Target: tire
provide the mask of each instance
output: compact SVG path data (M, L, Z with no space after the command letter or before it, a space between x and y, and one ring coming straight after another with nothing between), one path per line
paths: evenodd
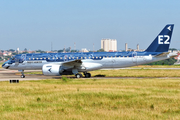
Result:
M86 78L90 78L91 76L91 74L90 73L86 73L85 76Z
M89 79L91 77L91 73L87 73L89 74Z
M81 78L82 76L82 74L76 74L76 78Z
M25 75L21 75L21 78L25 78Z

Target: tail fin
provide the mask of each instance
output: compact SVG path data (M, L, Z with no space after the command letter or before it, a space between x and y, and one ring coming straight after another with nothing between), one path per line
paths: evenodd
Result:
M169 46L171 41L171 37L173 30L174 24L169 24L164 27L164 28L155 39L151 44L145 51L148 52L167 52L169 50Z

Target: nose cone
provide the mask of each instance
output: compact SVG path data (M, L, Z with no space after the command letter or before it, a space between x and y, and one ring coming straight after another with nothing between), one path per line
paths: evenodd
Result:
M8 69L9 67L8 63L5 62L2 66L3 68Z
M3 69L6 63L3 63L2 65Z

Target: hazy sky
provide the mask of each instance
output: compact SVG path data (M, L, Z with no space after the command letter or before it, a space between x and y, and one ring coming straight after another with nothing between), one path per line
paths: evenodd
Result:
M93 42L95 46L95 50L100 49L101 45L101 39L106 38L117 39L118 49L119 50L125 49L125 43L128 43L128 48L136 48L136 45L139 44L141 49L146 49L163 28L167 24L175 24L171 43L170 47L180 49L180 1L178 0L0 0L0 49L5 50L12 48L13 49L20 48L20 50L24 50L24 48L35 50L41 49L42 50L51 50L51 41L53 44L53 50L63 49L65 45L65 47L70 47L74 50L74 41L76 44L76 49L86 48L93 50Z

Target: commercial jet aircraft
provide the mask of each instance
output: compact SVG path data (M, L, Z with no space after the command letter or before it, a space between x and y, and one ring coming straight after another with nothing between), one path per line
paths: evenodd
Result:
M77 53L51 53L35 54L37 53L31 54L19 54L13 57L2 65L3 68L7 69L18 70L22 73L21 77L23 78L25 77L24 72L24 70L42 70L43 74L46 75L58 75L56 76L65 75L69 75L73 74L78 78L82 77L82 74L79 72L83 72L85 77L87 78L91 77L90 71L101 69L114 68L121 68L139 65L166 59L176 56L177 54L170 53L168 52L170 43L171 41L171 37L173 30L174 24L169 24L164 27L164 28L160 33L145 51L141 52L135 52L137 51L129 52L99 52Z

